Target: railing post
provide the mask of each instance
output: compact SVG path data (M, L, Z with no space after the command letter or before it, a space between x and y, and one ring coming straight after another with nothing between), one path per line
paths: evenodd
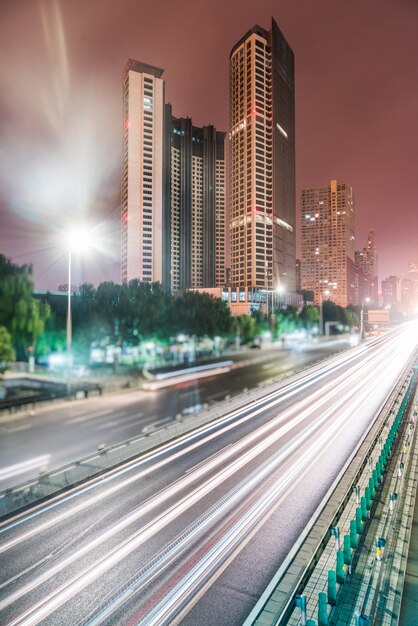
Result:
M375 496L375 492L374 481L372 477L369 478L369 482L370 496L371 500L373 500Z
M395 502L397 498L397 494L394 492L392 492L391 494L390 492L389 510L391 511L395 510L394 509Z
M340 585L344 584L345 580L344 561L344 555L343 551L338 551L337 554L337 562L336 573L337 581Z
M363 527L361 511L361 508L359 507L357 508L356 509L356 531L359 536L362 533Z
M328 618L327 597L325 593L321 592L318 595L318 626L328 626L329 623Z
M351 548L356 549L358 546L358 541L356 525L356 520L351 520L350 523L350 542Z
M348 535L344 535L343 542L344 564L349 567L348 568L349 573L351 574L351 561L352 559L350 541L350 536Z
M361 510L362 520L365 521L367 520L367 511L366 500L365 496L362 496L361 499Z
M340 535L339 528L337 527L331 527L330 530L330 534L335 537L335 543L336 551L338 552L340 548Z
M370 486L369 488L368 485L365 489L365 493L366 505L367 510L369 511L371 507Z
M335 606L337 602L336 572L333 570L329 570L328 573L328 602L331 606Z
M302 595L298 594L295 597L295 603L296 607L300 608L301 612L301 624L302 626L306 626L306 595Z

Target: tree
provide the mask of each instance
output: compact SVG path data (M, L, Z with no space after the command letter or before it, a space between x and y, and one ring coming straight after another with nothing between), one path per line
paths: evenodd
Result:
M12 339L10 334L4 326L0 326L0 373L2 373L6 370L7 362L14 359L14 352L12 344Z
M323 314L324 326L326 322L336 322L344 327L348 326L350 327L358 326L359 322L358 317L355 311L354 307L349 306L345 308L340 306L329 300L323 301ZM336 327L333 327L333 332L336 332Z
M256 324L255 319L247 315L242 315L232 318L232 328L236 336L238 336L243 343L247 343L253 341L255 336Z
M208 335L212 337L228 333L231 327L231 315L227 304L218 298L214 298L211 294L188 291L181 296L174 299L169 316L169 327L171 332L175 334L180 333L184 333L201 337Z
M310 330L315 326L318 325L319 317L319 311L316 306L310 305L305 304L299 313L299 319L305 329Z
M46 321L51 313L48 304L41 303L33 298L32 267L29 265L17 266L4 256L0 254L0 325L4 326L11 336L13 345L20 356L26 356L29 345L34 345L39 335L43 333Z
M277 329L280 334L290 333L295 331L299 325L299 320L298 313L296 307L292 306L289 306L285 309L281 309L277 311L276 318L278 328Z

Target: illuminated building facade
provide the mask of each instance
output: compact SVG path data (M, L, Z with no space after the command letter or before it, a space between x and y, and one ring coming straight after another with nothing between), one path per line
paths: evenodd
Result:
M225 133L219 132L211 125L200 128L192 125L191 119L171 117L171 287L174 291L192 288L225 286L225 270L226 209L225 204L225 157L224 153Z
M327 187L303 189L301 201L301 233L302 237L301 274L301 285L303 290L310 290L314 292L315 303L319 305L325 291L330 291L329 297L337 304L344 307L356 302L355 284L356 280L355 261L355 214L353 193L351 187L332 179Z
M392 275L385 279L381 281L381 286L382 290L383 306L392 306L396 308L400 301L400 278L394 275Z
M411 260L408 264L408 278L411 283L411 305L414 309L418 311L418 264L415 260Z
M126 65L123 77L123 119L124 123L123 136L121 185L121 273L122 283L135 279L145 282L163 281L163 229L164 199L163 191L165 171L164 166L164 83L162 69L130 59Z
M363 248L361 251L357 250L355 252L355 264L357 269L362 269L366 275L368 282L368 288L364 295L365 297L369 297L374 305L378 305L379 301L378 290L378 260L377 249L375 239L375 234L374 230L370 230L367 243L367 247ZM361 304L361 300L359 297L357 304Z
M124 119L121 187L121 230L122 236L121 273L122 283L137 279L142 282L160 282L167 292L191 288L225 286L225 248L226 230L224 133L219 132L212 126L194 127L190 118L173 118L171 105L164 102L163 69L129 59L123 75L123 103Z
M295 291L295 126L294 59L293 52L273 19L270 32L256 25L233 47L230 56L230 103L229 116L230 164L230 284L236 287L250 287L269 290L280 285L289 291Z

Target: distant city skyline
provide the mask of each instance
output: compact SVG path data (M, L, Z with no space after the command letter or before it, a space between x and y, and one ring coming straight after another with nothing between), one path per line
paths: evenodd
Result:
M407 0L396 4L388 0L368 0L355 7L330 0L273 3L230 2L194 3L193 12L185 1L161 9L160 2L141 8L132 0L122 0L117 6L111 1L18 3L7 0L3 1L0 37L2 51L0 115L0 251L18 264L33 262L36 287L53 289L65 280L65 259L61 239L67 223L87 217L104 240L105 254L75 264L75 282L100 282L107 279L119 281L121 120L120 75L127 58L138 58L167 70L166 100L175 103L176 116L191 116L195 125L213 124L222 131L228 128L228 58L231 47L254 24L269 24L273 15L296 55L296 199L303 187L324 186L332 178L349 181L355 192L357 226L356 249L361 249L370 229L374 229L379 250L379 277L407 275L409 262L418 258L418 218L415 191L418 84L413 79L418 48L416 37L418 4Z

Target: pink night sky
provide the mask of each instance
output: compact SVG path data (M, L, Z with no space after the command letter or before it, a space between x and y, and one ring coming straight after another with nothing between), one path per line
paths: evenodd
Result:
M414 0L347 0L203 1L75 0L68 1L1 0L0 33L0 251L18 263L33 263L36 287L54 289L66 280L66 257L61 235L71 222L90 221L101 249L76 264L73 282L119 280L119 198L122 121L121 75L128 57L165 68L166 100L172 102L175 116L189 116L197 126L212 123L220 130L228 130L228 60L231 47L256 23L269 29L273 15L294 51L296 61L297 215L302 187L325 186L332 177L353 186L356 203L356 248L365 247L369 228L375 228L379 257L379 278L406 273L409 259L418 259L418 3Z

